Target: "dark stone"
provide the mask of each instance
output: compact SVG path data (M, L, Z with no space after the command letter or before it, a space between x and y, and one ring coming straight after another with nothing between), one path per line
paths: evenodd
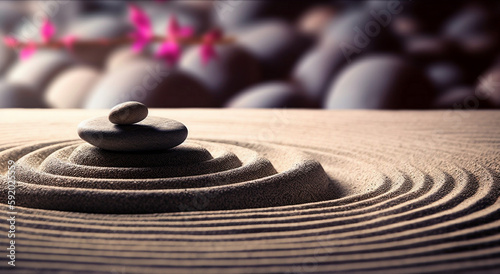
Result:
M300 32L314 37L321 35L328 24L337 14L339 11L330 5L320 5L311 8L302 15L298 21L297 26Z
M212 26L210 20L210 14L208 10L190 8L176 2L185 2L183 1L176 1L169 5L158 5L158 3L150 3L152 4L144 7L145 12L150 16L153 29L156 34L166 34L167 26L170 20L171 16L175 16L181 26L188 26L192 28L195 34L200 35L206 31Z
M465 84L465 73L460 67L455 64L447 62L443 62L439 63L435 63L426 68L426 74L435 87L439 91L444 91L450 88L464 84Z
M441 34L448 39L453 41L456 45L458 52L456 60L472 74L476 77L489 67L493 58L494 58L500 49L500 23L498 23L498 15L484 3L473 3L464 6L461 10L448 20L444 26Z
M23 6L17 2L9 1L0 1L0 33L8 33L14 30L16 26L23 17L23 16L27 16L26 12Z
M45 100L50 107L59 108L81 108L90 93L92 88L101 76L101 73L92 67L84 66L75 66L60 73L50 84L44 94Z
M247 89L243 91L229 102L226 106L233 108L296 108L313 107L313 105L296 87L289 83L283 82L270 82L268 83L260 84Z
M398 2L403 8L401 15L410 15L414 17L418 21L420 26L421 32L428 33L434 33L439 32L441 27L446 20L457 11L461 8L463 2L468 0L457 0L453 2L453 5L443 3L441 4L436 2L428 1L368 1L371 2Z
M433 97L434 92L431 85L426 77L419 70L412 66L404 59L397 56L387 55L380 56L371 56L360 59L344 69L332 84L324 106L330 109L424 109L428 107Z
M288 1L285 3L281 1L255 0L250 1L214 1L213 12L213 20L217 25L221 26L225 29L234 29L265 19L281 19L291 22L295 20L304 10L313 5L324 2L321 0L295 1Z
M500 108L500 63L498 63L479 77L475 92L476 96L481 100L487 101L492 107L496 108Z
M113 107L110 111L109 117L109 121L115 124L120 125L126 125L133 124L139 122L143 120L147 117L148 113L148 108L144 104L137 102L129 101L131 102L126 102Z
M17 84L8 83L4 81L0 81L0 108L42 108L46 107L44 103L40 93L35 92L31 90L27 87Z
M474 88L469 86L458 86L450 89L445 92L437 97L432 104L432 108L439 109L468 110L490 108L489 102L481 100L476 96Z
M449 59L454 55L456 50L455 46L452 42L448 40L438 36L419 35L407 38L404 42L404 49L407 56L413 60L417 62L422 64L426 64L438 61Z
M130 152L135 151L154 151L165 150L179 145L186 139L188 132L186 127L181 123L174 120L151 116L136 124L130 125L116 125L109 122L108 117L99 117L83 121L78 126L78 133L81 138L87 142L95 146L106 150Z
M294 28L290 25L284 22L278 21L267 21L257 23L240 31L237 36L237 43L250 52L262 64L263 79L282 79L288 77L295 63L300 57L312 44L312 40L306 36L301 34Z
M109 72L103 76L93 89L85 105L86 108L111 108L117 104L128 101L137 101L142 103L149 107L214 107L216 105L209 91L193 77L185 73L178 71L170 71L163 61L149 61L142 60L131 62L122 68Z
M0 78L7 71L16 58L15 50L6 47L2 41L0 41Z
M86 40L110 39L124 36L131 32L131 27L121 17L106 15L88 15L75 19L66 29L64 35L71 35L75 36L79 39ZM74 56L79 60L93 66L99 67L103 66L109 54L120 45L103 44L94 46L86 45L75 45L71 51Z
M315 48L303 56L299 61L293 70L292 77L293 82L300 86L306 95L312 100L318 103L318 104L322 102L328 90L328 87L331 82L333 77L347 64L347 61L340 49L337 45L328 46Z
M131 62L143 60L151 60L150 55L146 48L143 52L137 53L133 52L130 45L126 45L128 46L123 47L113 50L107 58L105 68L107 71L111 71L119 69L127 65Z
M492 12L481 6L472 4L474 5L467 5L464 7L447 21L444 26L442 31L444 36L448 37L448 38L460 40L467 39L471 36L476 34L497 31L496 28L498 26L497 19Z
M260 81L261 75L258 61L246 51L239 46L231 45L216 46L217 57L205 65L201 62L201 56L199 50L199 46L192 47L185 52L182 57L178 68L194 77L206 86L209 90L214 98L221 104L225 102L231 97L239 91Z
M325 30L320 43L324 46L330 46L332 45L340 47L346 59L350 62L365 54L375 52L396 52L400 51L401 47L399 40L395 38L393 33L388 25L396 15L391 14L391 20L381 21L381 23L371 14L371 10L358 10L347 12L333 19Z
M73 59L64 51L39 50L27 60L17 60L7 73L5 77L6 81L24 86L37 93L43 93L50 82L61 72L70 66L74 63Z

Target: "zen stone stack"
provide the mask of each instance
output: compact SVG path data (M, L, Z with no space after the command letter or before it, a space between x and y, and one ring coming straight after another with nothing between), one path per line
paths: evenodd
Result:
M165 118L153 117L147 117L148 111L146 106L138 102L128 102L115 106L111 111L108 117L99 117L86 120L80 123L78 127L78 133L81 138L87 142L95 146L106 150L127 152L138 151L154 151L170 149L179 145L184 142L188 134L187 128L181 123L177 121Z

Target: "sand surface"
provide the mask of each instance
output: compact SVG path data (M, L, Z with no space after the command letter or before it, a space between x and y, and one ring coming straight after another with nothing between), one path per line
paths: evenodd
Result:
M61 110L0 110L0 178L3 188L0 206L7 215L6 173L8 160L17 161L16 271L24 272L181 273L324 273L341 272L403 273L499 271L500 264L500 111L459 112L455 111L324 111L290 110L168 110L152 109L149 114L179 120L189 128L189 137L183 145L171 152L120 155L96 151L78 139L76 128L80 121L93 117L107 115L107 111ZM0 270L10 270L5 255L1 256ZM7 235L8 221L1 221L0 230Z

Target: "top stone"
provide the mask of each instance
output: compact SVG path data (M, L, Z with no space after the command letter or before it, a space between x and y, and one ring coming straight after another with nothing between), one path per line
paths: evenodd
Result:
M130 125L139 122L143 120L147 117L148 113L148 109L143 103L133 101L129 101L115 106L111 110L108 118L111 123L118 125Z

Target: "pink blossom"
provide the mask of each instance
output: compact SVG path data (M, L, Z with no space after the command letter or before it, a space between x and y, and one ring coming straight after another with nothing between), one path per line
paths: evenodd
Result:
M11 36L5 36L3 40L5 45L6 45L11 48L12 48L16 47L19 43L17 39Z
M50 41L50 40L53 36L55 32L55 26L47 19L45 19L41 27L40 34L41 32L42 40L46 43Z
M72 50L73 48L74 43L77 41L77 37L73 35L69 35L62 38L61 41L67 49Z
M130 19L135 28L135 32L131 36L134 42L131 49L135 52L139 52L143 50L143 49L149 42L153 37L153 32L151 26L150 20L147 14L141 9L135 5L130 5Z
M156 54L156 57L164 59L170 64L172 65L177 63L180 58L181 54L181 49L179 45L179 44L174 41L166 41L161 45Z
M175 40L179 38L188 38L192 36L193 34L193 29L190 27L181 27L179 24L175 15L172 15L169 20L169 22L167 28L167 35L169 39L173 39Z
M214 45L216 42L222 38L222 32L219 30L214 30L207 33L203 36L203 40L202 44L200 48L200 52L201 58L203 65L207 65L210 61L211 59L215 59L217 58L217 54L215 50Z
M21 60L26 60L30 58L36 51L36 46L34 42L29 42L27 46L26 46L21 50L20 55Z

